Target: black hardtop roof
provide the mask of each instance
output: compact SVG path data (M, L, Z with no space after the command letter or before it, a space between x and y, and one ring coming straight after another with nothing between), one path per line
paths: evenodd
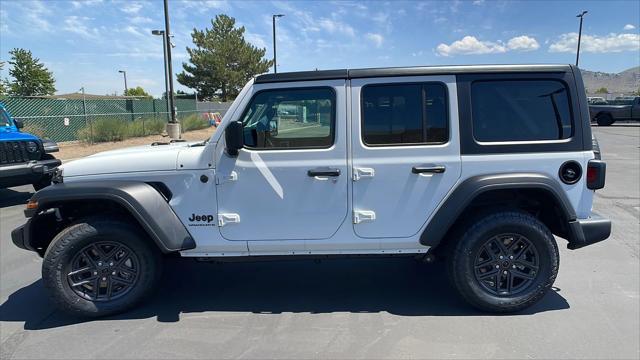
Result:
M565 72L572 71L572 65L558 64L529 64L525 65L470 65L436 66L398 67L378 68L348 69L291 72L263 74L256 76L255 83L290 82L299 81L364 78L377 77L411 76L430 75L457 74L472 73L516 73L539 72Z

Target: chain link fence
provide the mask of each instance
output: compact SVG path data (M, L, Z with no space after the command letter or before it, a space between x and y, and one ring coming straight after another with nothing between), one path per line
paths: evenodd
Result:
M116 141L131 137L159 134L163 132L170 116L165 99L59 99L6 97L0 99L14 118L22 121L25 126L24 131L59 142L80 140L88 142ZM192 130L209 126L207 119L201 116L194 99L176 99L177 117L183 124L184 131Z

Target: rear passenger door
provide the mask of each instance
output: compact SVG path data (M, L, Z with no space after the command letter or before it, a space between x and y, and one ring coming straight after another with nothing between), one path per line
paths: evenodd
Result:
M353 194L353 214L354 230L357 236L365 238L407 238L417 234L460 176L460 162L456 84L454 75L392 78L353 79L351 83Z

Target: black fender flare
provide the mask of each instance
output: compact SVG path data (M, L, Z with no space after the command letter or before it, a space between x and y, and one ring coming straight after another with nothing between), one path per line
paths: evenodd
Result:
M462 181L443 202L436 211L420 236L420 243L425 246L436 247L443 239L451 227L476 197L488 191L507 189L537 189L548 192L552 196L559 207L567 224L568 229L567 240L572 241L584 235L575 233L581 228L571 225L576 222L576 212L558 181L542 173L508 173L506 174L492 174L475 176Z
M163 253L168 253L196 248L194 240L162 194L152 186L144 182L107 180L108 181L89 181L55 184L35 193L29 203L37 203L37 209L25 210L25 215L37 217L39 212L51 208L55 208L69 201L109 200L123 207L135 219ZM29 234L33 233L29 228L33 222L31 218L25 226L24 237L24 242L27 247L32 243Z

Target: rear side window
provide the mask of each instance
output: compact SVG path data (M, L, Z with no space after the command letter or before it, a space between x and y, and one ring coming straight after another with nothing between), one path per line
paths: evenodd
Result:
M570 103L567 89L563 82L552 80L507 80L503 81L476 81L471 84L472 122L474 139L481 142L525 141L558 140L570 138L573 134Z
M446 89L443 83L420 83L418 84L398 84L368 85L362 88L362 134L364 143L368 145L391 145L444 143L448 141L449 133Z

